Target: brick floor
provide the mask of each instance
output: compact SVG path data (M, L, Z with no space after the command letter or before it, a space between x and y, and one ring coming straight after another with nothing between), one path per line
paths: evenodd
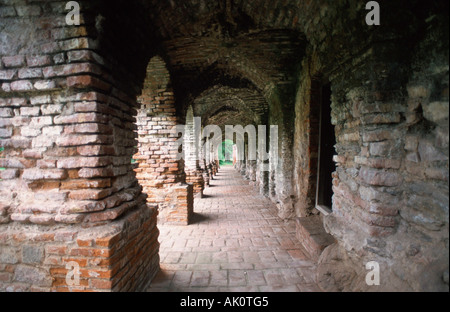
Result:
M209 188L204 190L205 198L194 200L195 222L188 226L159 225L160 233L160 244L161 270L149 286L148 292L188 291L223 292L273 292L278 291L287 292L320 291L313 279L316 267L315 263L307 258L295 238L295 221L284 222L276 216L276 208L272 202L259 194L232 167L222 167Z

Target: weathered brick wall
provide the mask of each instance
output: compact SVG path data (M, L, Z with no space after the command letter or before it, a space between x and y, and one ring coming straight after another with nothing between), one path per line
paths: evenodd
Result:
M337 139L337 169L333 176L333 213L324 218L325 229L337 239L337 243L327 248L321 256L318 278L321 287L327 290L448 290L448 204L448 134L444 135L448 127L448 46L435 38L445 38L446 20L440 16L429 25L415 19L415 32L402 31L403 37L391 42L371 43L369 48L352 57L352 64L335 70L327 58L334 45L320 45L308 52L298 90L296 116L296 157L297 175L295 182L299 198L296 207L297 215L302 216L318 212L313 209L316 174L314 165L317 145L311 138L316 137L318 128L315 109L318 86L317 77L330 79L332 88L332 119ZM370 261L379 261L381 270L381 287L366 286L364 265ZM385 27L391 24L385 17ZM378 36L387 35L379 31Z

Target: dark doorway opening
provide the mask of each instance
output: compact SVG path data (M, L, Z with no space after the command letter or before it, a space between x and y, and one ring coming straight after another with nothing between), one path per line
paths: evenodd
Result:
M336 140L334 127L331 122L331 84L327 84L322 87L321 96L320 119L319 146L318 169L318 176L316 195L316 208L323 213L331 213L332 209L332 194L333 196L332 183L333 179L332 175L336 168L335 162L333 161L333 157L336 153L335 148Z

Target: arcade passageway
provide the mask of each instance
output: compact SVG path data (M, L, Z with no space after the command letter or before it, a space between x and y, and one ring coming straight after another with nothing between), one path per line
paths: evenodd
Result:
M380 11L370 9L364 0L78 0L0 0L0 291L154 291L183 289L270 291L449 291L449 31L448 0L378 0ZM227 141L227 159L233 163L232 168L224 167L217 148ZM372 14L380 14L380 25L367 22ZM380 278L367 281L368 272Z

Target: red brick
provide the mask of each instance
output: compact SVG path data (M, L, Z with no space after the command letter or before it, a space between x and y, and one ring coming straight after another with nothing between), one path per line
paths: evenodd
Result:
M37 167L40 168L44 169L51 168L56 168L56 160L42 160L42 159L37 161Z
M66 264L70 262L76 262L81 267L87 267L88 263L88 259L84 258L77 258L69 257L65 257L62 259L62 263L65 264Z
M389 171L383 170L379 170L363 167L360 170L359 176L362 181L370 185L381 186L395 186L399 185L402 181L401 176L396 172Z
M60 48L65 51L72 50L77 50L88 49L90 48L89 43L89 38L85 38L81 37L83 38L77 38L69 39L64 41L60 41L59 44Z
M51 80L38 80L40 81L36 81L33 86L37 90L47 90L56 89L57 87L56 82Z
M98 257L109 258L114 255L114 253L115 249L100 249L96 248L98 249L93 249L93 255L94 257Z
M21 177L26 180L47 180L52 179L61 180L66 178L68 173L64 170L60 169L26 169Z
M105 144L109 145L113 143L113 138L112 136L100 135L65 135L67 136L62 136L57 139L57 145L62 146L77 146L91 144Z
M66 275L68 271L64 266L64 268L60 267L56 267L58 268L50 268L50 273L53 277L56 276L66 276Z
M92 213L88 216L87 217L90 222L99 222L109 220L113 220L117 218L123 214L129 208L129 204L125 204L115 208L113 208L105 210L106 211L96 213Z
M107 280L91 279L90 284L91 287L99 289L111 289L113 285L113 283L111 280Z
M111 247L120 240L121 236L120 234L116 234L116 235L108 237L102 238L97 238L95 242L98 246L106 247L110 248Z
M99 89L104 91L108 91L111 89L111 85L101 80L91 76L85 75L87 76L76 76L67 78L67 85L68 87L79 88L89 88L87 87Z
M64 215L60 214L62 215L58 215L55 217L55 221L58 222L68 224L77 224L83 222L85 215L81 214L76 214Z
M92 257L94 254L94 249L90 248L85 248L79 247L81 248L72 248L69 253L70 256Z
M22 154L23 157L28 158L41 159L42 157L42 153L41 151L33 150L24 150Z
M12 278L12 274L10 273L4 272L0 272L0 282L11 282Z
M82 61L94 61L98 62L103 63L103 61L100 56L91 51L85 50L82 50L78 51L70 51L67 53L69 62Z
M67 246L47 246L46 248L46 252L47 254L64 255L67 253Z
M113 130L110 126L102 124L96 123L81 123L83 124L78 124L74 126L74 132L77 133L95 133L108 134L112 134Z
M21 67L25 66L25 57L22 55L18 55L16 56L6 56L2 58L2 60L6 67L12 68L17 67Z
M88 167L92 168L99 167L104 167L109 165L112 164L112 159L109 157L67 157L69 158L62 159L57 161L57 167L59 168L66 169L70 169Z
M58 116L54 118L54 123L57 124L72 124L93 123L108 123L110 119L108 116L96 113L77 113L79 114L75 114L64 116Z
M93 239L77 239L77 245L81 247L91 247L93 244Z
M0 70L0 80L13 80L17 72L17 70Z
M62 190L67 189L76 189L95 188L101 188L110 187L111 185L111 179L91 180L86 179L83 179L79 180L63 181L61 184L61 188Z
M0 180L7 180L16 179L19 175L20 172L19 169L8 169L0 171Z
M79 169L78 176L82 178L96 178L113 177L114 175L113 169L109 168L84 168L80 170Z
M111 193L111 189L105 189L99 190L92 189L88 189L84 190L71 191L68 198L75 200L97 200L102 199L110 195Z
M90 101L92 102L87 102L75 103L74 108L75 112L80 113L95 112L106 113L110 111L106 105L100 103L95 101Z
M53 233L39 233L41 234L33 235L30 239L30 241L39 242L51 242L55 240L55 234Z
M28 67L40 67L48 65L52 64L51 63L51 59L48 55L45 55L41 56L27 56L27 61Z
M92 64L86 63L79 63L75 64L63 65L47 67L43 69L43 74L45 78L50 78L54 77L67 76L75 74L84 73L100 73L98 67Z
M33 90L33 86L31 82L28 80L22 80L18 81L15 81L11 83L11 90L14 91L28 91Z
M86 146L81 146L77 148L77 152L82 156L96 156L111 155L115 155L115 150L114 146L98 145L88 145Z
M25 68L19 70L18 77L21 79L40 78L42 77L42 70L39 68Z

